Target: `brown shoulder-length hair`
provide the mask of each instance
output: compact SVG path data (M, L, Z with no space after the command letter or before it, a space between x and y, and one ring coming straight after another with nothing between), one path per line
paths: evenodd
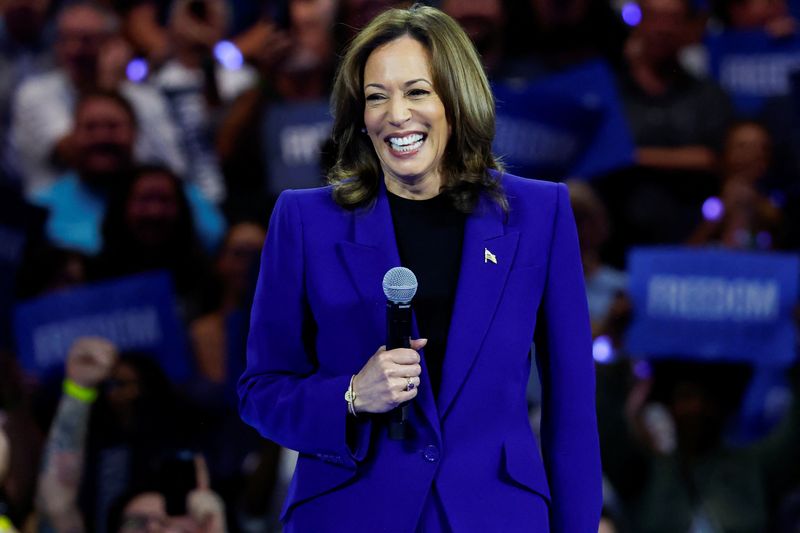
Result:
M494 99L478 55L468 36L451 17L432 7L415 5L407 9L391 9L378 16L353 39L348 47L337 72L331 98L331 111L334 117L332 138L336 146L336 162L328 174L328 180L333 186L333 199L344 208L352 209L370 204L376 197L382 172L379 160L369 137L363 133L365 100L363 85L365 65L370 54L380 46L403 36L409 36L420 42L428 51L434 87L444 107L451 134L442 159L443 194L448 194L459 211L469 214L476 205L481 192L486 191L506 211L507 201L498 180L489 173L489 169L502 170L502 166L491 150L495 129L495 112Z

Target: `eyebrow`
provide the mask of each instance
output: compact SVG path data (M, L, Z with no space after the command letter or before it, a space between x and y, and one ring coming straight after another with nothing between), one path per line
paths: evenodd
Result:
M407 81L403 85L405 88L418 82L424 82L432 86L432 83L428 80L424 78L419 78ZM384 90L387 88L384 85L376 83L372 83L365 85L365 89L369 87L373 87Z

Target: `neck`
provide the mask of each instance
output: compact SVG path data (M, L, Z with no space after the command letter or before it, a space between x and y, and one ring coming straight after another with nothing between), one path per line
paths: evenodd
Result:
M411 182L405 181L399 178L384 174L384 181L388 191L400 197L413 200L424 200L432 198L439 194L441 185L441 179L439 175L430 175L423 177Z

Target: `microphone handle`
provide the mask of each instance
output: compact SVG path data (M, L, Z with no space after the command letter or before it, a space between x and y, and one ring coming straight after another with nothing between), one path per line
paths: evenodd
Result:
M387 329L386 350L398 348L410 348L411 324L412 315L410 303L395 303L387 300ZM408 416L409 404L407 402L390 411L389 437L393 440L405 440L408 436Z

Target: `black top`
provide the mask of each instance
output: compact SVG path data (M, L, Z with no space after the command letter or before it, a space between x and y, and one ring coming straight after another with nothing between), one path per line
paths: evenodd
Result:
M660 95L652 95L645 92L634 80L628 71L623 71L618 78L618 89L624 111L636 146L677 147L687 145L702 145L716 150L722 147L725 132L733 117L733 108L729 98L721 87L713 81L696 78L687 71L677 66L667 91Z
M438 393L460 267L463 238L466 215L457 211L444 194L425 200L411 200L402 198L387 191L401 264L415 273L418 281L418 290L412 302L412 306L421 337L429 340L424 350L425 360L434 396Z

